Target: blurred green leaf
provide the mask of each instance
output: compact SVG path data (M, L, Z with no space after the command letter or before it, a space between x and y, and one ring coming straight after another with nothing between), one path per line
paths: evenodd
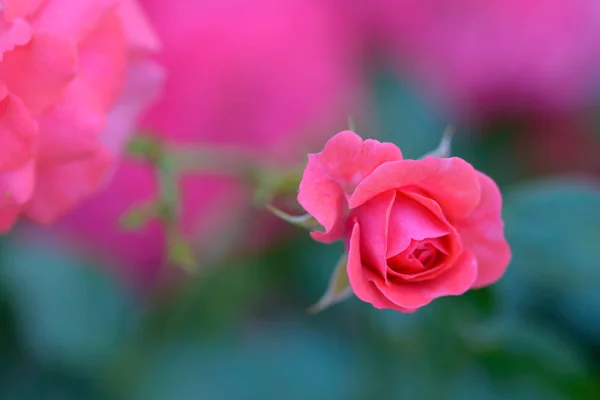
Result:
M204 343L180 342L159 350L150 361L146 372L140 381L133 398L142 400L189 399L232 400L277 399L295 400L316 399L348 400L363 399L360 361L350 346L342 341L297 325L280 322L276 327L268 325L266 330L253 331Z
M35 364L30 362L24 358L22 361L13 365L11 370L0 376L0 398L4 400L52 400L56 399L65 400L100 400L112 397L101 388L89 380L74 376L70 376L61 372L42 368Z
M417 159L438 147L445 128L449 122L435 109L421 97L417 93L408 83L400 81L394 75L383 73L378 75L374 81L374 106L380 126L380 139L398 144L406 158Z
M518 152L518 135L525 135L519 121L513 121L509 120L486 128L482 126L478 129L471 128L465 131L459 127L456 137L452 145L452 154L462 158L469 162L477 169L491 176L501 188L505 186L525 181L531 177Z
M503 322L500 329L495 332L496 336L488 343L493 346L482 353L478 353L498 388L524 384L537 386L542 391L556 394L557 398L596 399L600 397L600 389L590 362L582 347L570 337L562 334L559 330L533 323L529 320L521 318ZM505 394L510 395L511 391Z
M600 318L597 317L600 315L600 302L599 287L590 288L578 290L567 290L563 291L558 299L560 312L564 319L573 329L587 340L600 347Z
M0 285L7 293L18 318L17 325L25 343L36 359L45 364L58 364L77 369L81 368L95 370L102 368L119 352L124 342L136 328L139 315L139 310L133 300L112 278L102 271L91 267L58 246L36 242L32 243L11 239L0 256Z
M600 188L583 182L563 180L549 180L521 186L505 193L504 219L506 226L506 234L513 252L513 259L508 272L523 281L534 285L556 290L596 288L600 287L600 209Z

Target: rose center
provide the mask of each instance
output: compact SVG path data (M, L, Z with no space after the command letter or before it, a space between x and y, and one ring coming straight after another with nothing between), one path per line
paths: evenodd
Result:
M444 254L434 243L435 239L425 239L427 240L418 241L412 240L408 248L402 252L388 259L388 265L392 271L403 274L412 274L424 271L435 267L440 261Z
M425 268L435 259L437 251L435 247L430 243L424 243L420 242L417 246L412 255L415 259L419 261Z

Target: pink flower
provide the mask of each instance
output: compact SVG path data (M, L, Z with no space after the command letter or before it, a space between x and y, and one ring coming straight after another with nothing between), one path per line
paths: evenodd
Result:
M57 0L5 0L0 5L0 177L0 232L6 232L22 215L40 223L50 223L100 188L111 171L112 159L119 150L135 116L154 95L161 76L160 69L145 59L146 55L158 48L158 42L134 0L91 0L79 1Z
M364 141L353 132L344 131L331 138L321 153L311 154L301 182L298 201L325 229L311 234L315 240L326 243L341 239L346 241L349 254L347 272L352 289L361 300L371 303L377 308L389 308L404 312L411 312L442 296L459 295L470 289L491 285L503 275L511 257L510 249L504 237L501 215L502 199L494 181L461 159L428 157L421 160L405 160L396 145L370 140Z
M376 32L404 76L419 86L432 99L446 109L466 118L477 118L490 114L529 111L542 109L557 110L571 109L589 101L599 84L600 70L600 2L593 0L485 0L434 0L430 1L414 0L401 1L383 0L371 3L374 9L371 30Z
M324 139L323 134L334 124L344 124L352 110L356 77L348 62L354 50L347 41L345 25L319 0L227 0L179 1L143 0L143 4L159 34L164 48L159 57L169 74L162 100L151 109L142 123L143 127L168 140L181 143L232 145L242 149L255 152L282 165L300 161L308 148ZM118 225L119 218L134 204L156 198L156 184L151 166L125 161L120 165L112 184L101 195L86 203L69 218L67 228L96 249L118 261L120 271L138 281L153 282L164 264L164 232L157 222L137 232L124 232ZM194 240L194 248L200 252L219 242L224 232L242 229L243 217L252 200L237 180L198 175L185 177L182 182L183 202L182 230Z

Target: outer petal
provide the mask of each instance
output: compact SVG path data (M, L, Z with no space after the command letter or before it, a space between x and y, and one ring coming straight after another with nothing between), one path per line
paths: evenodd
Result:
M106 123L104 114L95 101L94 95L82 80L78 79L66 89L61 100L48 112L40 118L40 146L39 157L40 163L47 165L80 160L94 156L98 148L98 135L104 128Z
M123 89L121 95L110 111L107 117L107 123L105 131L100 135L100 140L111 154L117 154L121 152L126 141L130 135L134 134L137 119L144 110L159 97L164 82L166 77L165 71L156 63L150 60L144 60L131 64L127 72Z
M467 251L463 251L461 256L454 265L442 274L430 280L416 282L412 282L396 280L391 280L386 284L379 280L373 280L376 286L387 299L397 306L402 308L415 309L423 306L429 303L436 298L451 295L461 295L471 288L477 276L477 261L475 257Z
M4 82L10 91L21 99L34 115L39 114L57 100L65 88L75 78L77 63L76 49L70 41L55 36L43 34L38 34L25 46L18 47L5 55L0 65L0 81Z
M345 203L346 194L351 194L355 187L377 167L384 163L402 159L402 154L396 146L390 143L383 143L373 140L364 141L352 131L342 131L329 140L321 153L310 155L300 186L298 201L308 213L314 216L325 229L325 234L315 232L312 237L319 241L328 242L339 239L343 233L343 221L346 210ZM374 193L372 197L382 192Z
M43 12L39 13L34 20L33 24L36 31L46 32L68 39L77 44L85 38L109 12L115 11L119 0L52 0L45 2Z
M37 222L42 223L50 223L63 214L89 195L100 189L111 164L111 158L109 154L99 149L95 157L75 162L45 165L38 166L38 178L33 199L26 207L26 215Z
M140 6L139 2L135 0L122 0L118 9L118 13L123 24L127 41L134 51L149 52L157 52L160 48L160 42L158 37Z
M79 68L78 79L84 80L95 96L103 112L107 112L121 92L126 71L128 51L123 26L116 13L111 13L101 20L79 45Z
M501 217L502 201L501 193L493 180L482 173L478 173L482 194L480 203L473 213L465 220L456 225L462 238L465 248L472 252L478 261L478 275L473 287L481 287L489 285L500 279L506 270L511 258L511 252L504 235L504 224Z
M38 127L37 123L33 120L21 101L17 98L7 94L0 102L0 174L9 169L19 168L35 156Z
M18 217L20 210L20 206L2 206L0 209L0 234L8 232L12 227L16 221Z
M361 236L359 223L355 223L353 227L349 243L349 252L347 270L350 284L357 297L363 301L372 304L375 308L382 309L394 309L403 312L411 312L412 310L397 306L385 297L377 288L372 279L382 279L364 267L361 258ZM368 279L371 274L372 278Z
M382 164L391 161L402 160L402 154L399 148L395 145L391 143L383 143L370 139L364 141L355 133L351 131L343 131L336 135L327 142L322 152L314 156L315 160L328 175L332 179L339 183L346 193L350 194L358 184L376 168Z
M0 210L7 206L22 205L29 201L33 193L35 182L35 164L32 160L19 168L6 172L0 172Z
M105 128L105 116L102 110L95 100L95 95L90 87L82 80L78 78L64 91L62 98L47 112L39 119L40 129L40 146L39 157L40 163L47 165L68 162L93 157L98 150L98 134Z
M349 205L352 210L364 203L375 195L384 191L396 188L400 189L405 188L411 189L415 188L425 193L439 204L450 221L463 219L472 213L480 201L480 189L476 171L470 164L459 158L442 158L428 157L421 160L405 160L385 163L377 168L359 184L349 201Z
M5 18L9 21L22 17L35 12L44 0L4 0L4 12Z
M342 189L337 182L329 178L326 172L319 164L314 155L309 155L309 161L307 167L305 168L299 189L298 200L299 204L310 214L324 227L325 232L316 231L311 233L312 238L320 242L329 243L341 239L344 234L344 217L346 208L344 194Z
M1 61L5 52L13 50L15 46L19 46L24 45L30 41L32 33L31 27L24 19L18 19L11 23L8 23L0 17L0 61Z

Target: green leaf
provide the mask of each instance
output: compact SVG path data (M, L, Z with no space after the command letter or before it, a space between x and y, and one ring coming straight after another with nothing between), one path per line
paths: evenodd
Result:
M347 268L348 256L345 252L340 258L336 265L330 280L328 288L326 292L320 300L307 311L312 314L317 313L335 304L345 300L353 294L350 284L347 272Z

